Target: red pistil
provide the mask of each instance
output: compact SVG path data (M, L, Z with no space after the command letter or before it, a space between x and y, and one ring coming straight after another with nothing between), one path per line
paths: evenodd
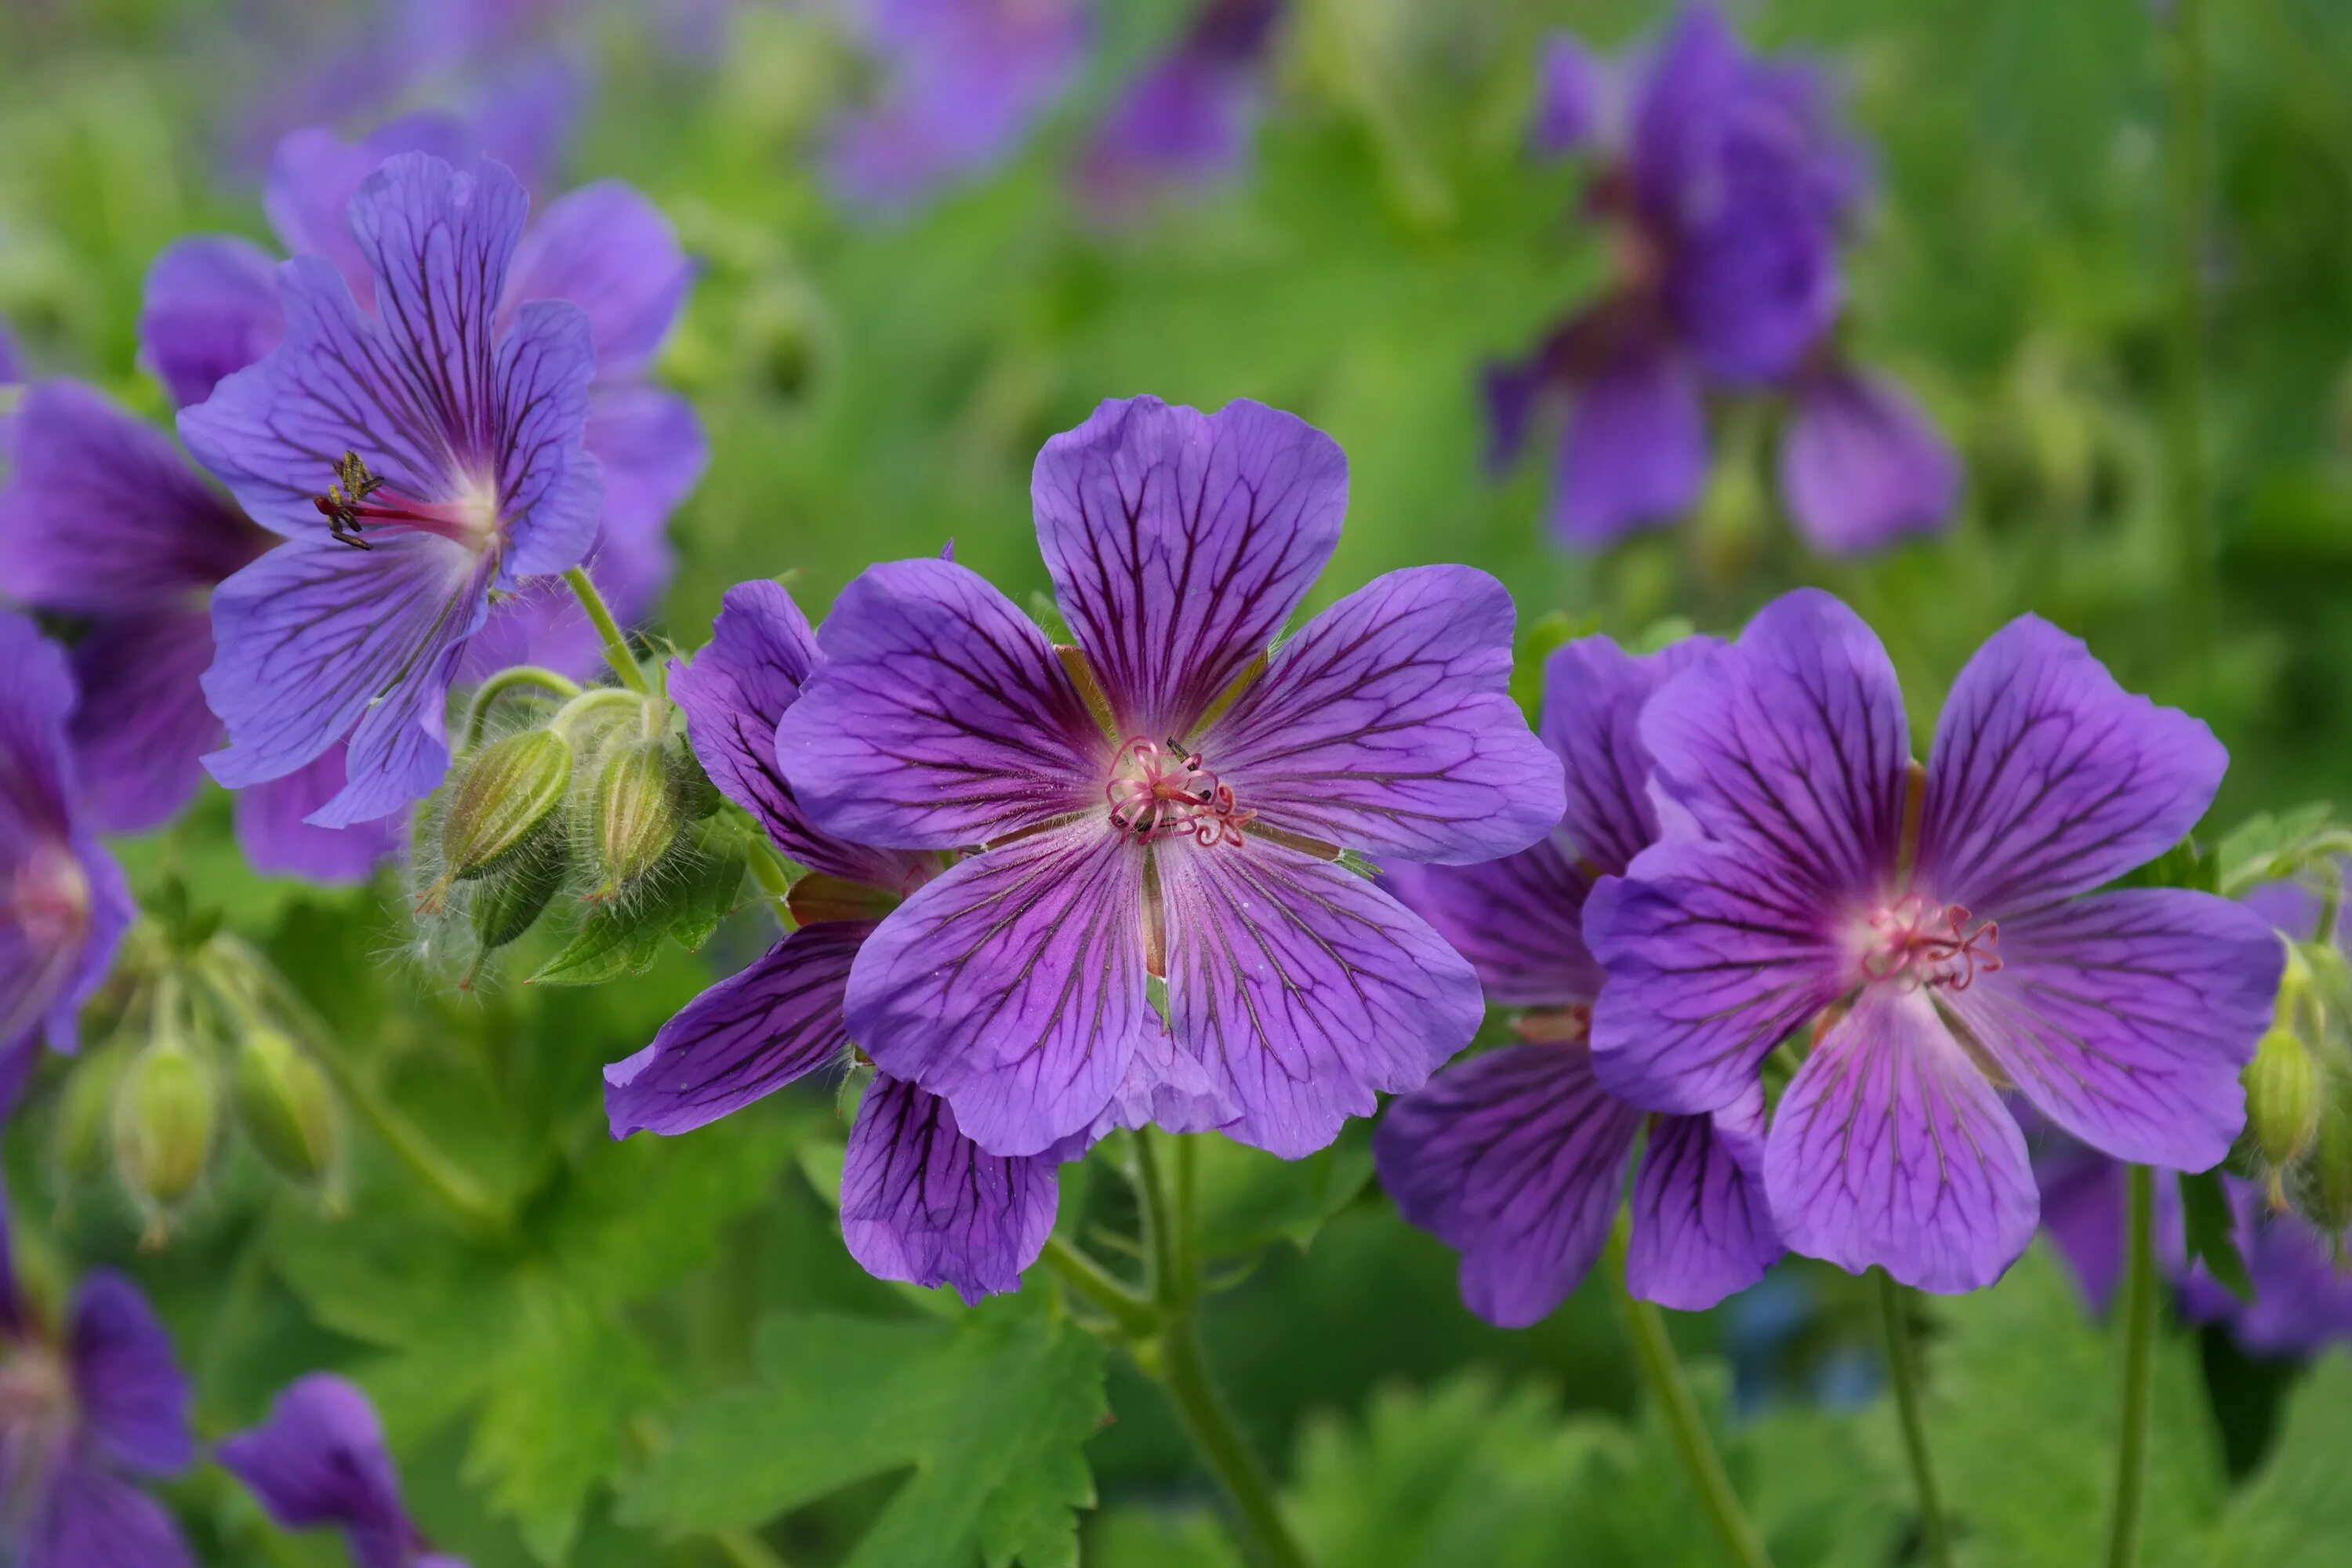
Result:
M1864 973L1873 981L1895 980L1907 986L1941 985L1954 992L1965 990L1979 973L1999 971L2003 963L1997 952L1999 922L1988 920L1970 929L1970 911L1958 904L1934 907L1916 892L1875 911L1868 921L1879 942L1863 956Z
M467 545L478 543L485 530L480 510L461 504L423 501L386 488L386 480L372 473L359 455L347 451L333 468L339 481L312 500L317 510L329 521L331 536L362 551L374 548L361 535L363 526L389 526L432 533Z
M1145 845L1190 835L1202 847L1243 844L1243 829L1257 814L1239 807L1233 790L1206 767L1201 755L1171 740L1163 745L1138 736L1126 742L1114 760L1114 773L1105 788L1113 827Z

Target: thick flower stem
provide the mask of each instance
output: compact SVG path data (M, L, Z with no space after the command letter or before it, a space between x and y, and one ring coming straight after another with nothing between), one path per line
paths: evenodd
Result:
M1190 1316L1168 1327L1161 1337L1158 1374L1197 1451L1226 1492L1243 1522L1253 1560L1264 1568L1307 1568L1309 1560L1283 1517L1275 1486L1213 1381Z
M565 581L586 611L600 637L606 660L622 684L631 690L644 695L650 690L644 674L629 648L627 639L596 586L583 568L573 567L564 574Z
M2214 561L2204 447L2204 290L2210 93L2201 0L2176 0L2169 30L2171 99L2167 166L2169 242L2169 291L2166 419L2167 499L2172 518L2192 654L2209 641L2212 631Z
M1622 1220L1611 1237L1610 1272L1619 1283L1620 1305L1643 1377L1665 1426L1682 1468L1725 1551L1727 1562L1741 1568L1771 1568L1769 1554L1732 1485L1701 1414L1658 1307L1633 1295L1625 1284L1626 1228Z
M1931 1568L1950 1568L1951 1546L1927 1440L1916 1352L1911 1341L1905 1289L1882 1268L1871 1271L1884 1336L1888 1379L1894 1389L1906 1458L1913 1476L1923 1552Z
M2153 1238L2154 1183L2150 1168L2135 1164L2128 1171L2128 1222L2125 1303L2126 1341L2115 1489L2105 1562L2111 1568L2128 1568L2137 1561L2147 1460L2158 1296Z

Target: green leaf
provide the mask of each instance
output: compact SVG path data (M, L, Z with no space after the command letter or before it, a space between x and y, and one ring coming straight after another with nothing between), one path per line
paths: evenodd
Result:
M774 1318L761 1331L758 1386L726 1393L688 1410L623 1503L623 1519L682 1533L750 1528L862 1480L911 1468L848 1561L853 1568L967 1568L976 1556L993 1568L1019 1562L1035 1568L1075 1568L1076 1549L1075 1509L1092 1506L1094 1487L1080 1447L1107 1417L1100 1343L1016 1299L992 1302L953 1321L887 1321L818 1315Z
M2290 1397L2269 1458L2231 1500L2220 1521L2199 1536L2178 1540L2173 1550L2157 1560L2167 1568L2233 1568L2240 1564L2273 1568L2334 1568L2345 1560L2345 1542L2352 1537L2352 1487L2346 1486L2345 1456L2352 1447L2352 1359L2340 1352L2314 1366ZM2150 1532L2152 1543L2167 1539Z
M2122 885L2132 887L2169 888L2209 892L2219 891L2218 858L2200 847L2193 839L2185 838L2156 858L2122 879Z
M2242 1300L2251 1301L2254 1299L2253 1284L2234 1237L2234 1215L2221 1182L2221 1173L2219 1168L2202 1173L2179 1173L2179 1178L2184 1214L2188 1253L2191 1261L2202 1261L2214 1279Z
M749 858L740 841L733 834L711 834L682 882L672 890L667 903L671 911L667 934L688 952L698 950L734 907L736 895L748 868Z
M1193 1161L1199 1247L1206 1257L1234 1257L1283 1240L1306 1249L1319 1228L1363 1191L1372 1173L1369 1121L1351 1121L1332 1146L1302 1159L1289 1162L1213 1133L1191 1135L1183 1141Z
M592 912L573 939L528 980L530 984L551 987L593 985L643 973L658 954L663 921L642 911L625 911L612 905Z
M1246 1568L1224 1526L1205 1509L1175 1510L1129 1507L1107 1510L1097 1518L1087 1533L1086 1562L1093 1568Z
M2215 852L2219 886L2235 895L2261 883L2291 876L2308 860L2322 840L2343 837L2340 832L2331 830L2332 806L2322 801L2279 813L2254 813L2220 840Z

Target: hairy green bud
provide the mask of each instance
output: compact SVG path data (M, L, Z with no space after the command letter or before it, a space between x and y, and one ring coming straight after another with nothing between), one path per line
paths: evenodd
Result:
M507 873L484 884L475 895L469 912L476 937L484 953L503 947L520 939L539 919L562 886L568 869L568 858L559 847L532 855Z
M571 742L552 730L532 730L509 735L487 747L465 770L453 791L440 822L440 845L446 877L460 880L480 879L533 846L565 799L572 775L573 757Z
M2352 1075L2339 1070L2319 1074L2315 1127L2303 1155L2289 1167L2284 1185L2292 1205L2328 1236L2336 1236L2352 1225Z
M2319 1121L2319 1072L2309 1047L2293 1028L2279 1024L2262 1036L2255 1057L2242 1074L2246 1098L2246 1132L2252 1148L2268 1169L2275 1170L2290 1164L2310 1143Z
M217 1120L215 1089L211 1070L187 1044L167 1037L148 1047L125 1068L114 1099L112 1124L116 1171L129 1191L146 1203L164 1211L173 1208L194 1190L208 1166Z
M656 868L675 846L687 819L667 748L660 741L648 739L615 743L606 754L595 785L592 805L592 842L603 881L598 892L604 897L613 897Z
M341 1146L339 1110L333 1090L320 1065L288 1035L275 1028L257 1027L240 1044L231 1086L238 1119L256 1151L278 1172L294 1181L315 1184L331 1173Z

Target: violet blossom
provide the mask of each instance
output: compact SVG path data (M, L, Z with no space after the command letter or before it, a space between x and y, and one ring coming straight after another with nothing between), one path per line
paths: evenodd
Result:
M795 927L743 971L712 986L669 1021L645 1049L606 1069L608 1118L615 1138L641 1130L680 1134L739 1110L790 1082L854 1059L844 1008L853 962L884 914L939 870L938 856L872 848L831 837L812 824L777 765L775 730L818 664L816 639L788 592L775 583L752 582L730 589L709 645L689 663L673 663L668 689L687 715L689 739L712 784L755 819L782 854L808 869L790 896ZM961 1134L948 1103L911 1084L880 1075L867 1087L848 1142L841 1194L842 1225L851 1255L877 1277L958 1289L967 1300L1014 1289L1052 1230L1057 1205L1056 1168L1091 1140L1029 1157L990 1155Z
M1174 45L1128 85L1094 132L1080 171L1080 184L1099 206L1112 213L1130 207L1155 192L1209 184L1230 174L1243 163L1263 86L1265 59L1283 11L1282 0L1203 0Z
M1760 1279L1780 1250L1765 1210L1761 1176L1765 1108L1760 1085L1715 1114L1652 1118L1604 1090L1594 1078L1588 1039L1591 1005L1603 979L1581 936L1582 906L1596 877L1619 873L1658 833L1636 719L1646 698L1712 645L1696 638L1646 657L1630 657L1605 637L1566 644L1548 660L1540 736L1565 764L1569 809L1549 837L1509 858L1470 867L1402 867L1390 874L1399 894L1475 965L1491 1004L1529 1009L1516 1021L1524 1043L1501 1047L1446 1068L1390 1106L1373 1143L1382 1184L1407 1218L1462 1251L1462 1291L1473 1311L1504 1327L1522 1327L1546 1317L1590 1271L1613 1226L1638 1139L1649 1134L1634 1188L1626 1283L1636 1295L1685 1310L1703 1310Z
M1469 1040L1484 1013L1476 975L1433 930L1340 858L1468 863L1518 850L1548 832L1563 809L1559 767L1506 695L1514 608L1501 584L1466 566L1392 572L1337 603L1268 655L1336 545L1347 496L1346 460L1334 442L1294 416L1241 400L1211 416L1143 397L1109 403L1039 454L1032 486L1040 543L1076 647L1059 649L995 587L951 561L909 560L871 567L845 591L819 637L824 662L779 726L776 753L811 821L838 837L916 851L982 847L889 913L856 957L846 1002L850 1033L883 1070L944 1097L964 1133L994 1154L1036 1154L1115 1117L1189 1131L1213 1127L1287 1157L1321 1148L1381 1093L1412 1090ZM1165 980L1165 1021L1150 995Z
M2203 723L2123 690L2082 643L2032 616L2012 622L1978 652L1954 682L1925 769L1912 765L1902 694L1883 646L1853 612L1827 594L1802 589L1762 609L1734 645L1661 689L1639 724L1674 830L1591 895L1584 934L1608 975L1592 1018L1594 1068L1603 1084L1642 1106L1686 1115L1736 1105L1783 1040L1810 1030L1811 1051L1777 1104L1764 1171L1774 1222L1790 1249L1936 1291L1967 1291L1997 1279L2030 1241L2038 1206L2023 1139L1998 1090L2011 1087L2058 1127L2115 1158L2198 1172L2221 1161L2244 1121L2239 1074L2269 1021L2284 954L2263 920L2218 896L2159 887L2094 891L2179 842L2210 804L2228 759Z
M215 1457L252 1491L274 1521L289 1531L331 1527L342 1531L356 1568L466 1568L457 1558L435 1553L405 1509L397 1471L375 1409L361 1388L334 1373L311 1373L298 1379L279 1394L265 1423L222 1440Z

